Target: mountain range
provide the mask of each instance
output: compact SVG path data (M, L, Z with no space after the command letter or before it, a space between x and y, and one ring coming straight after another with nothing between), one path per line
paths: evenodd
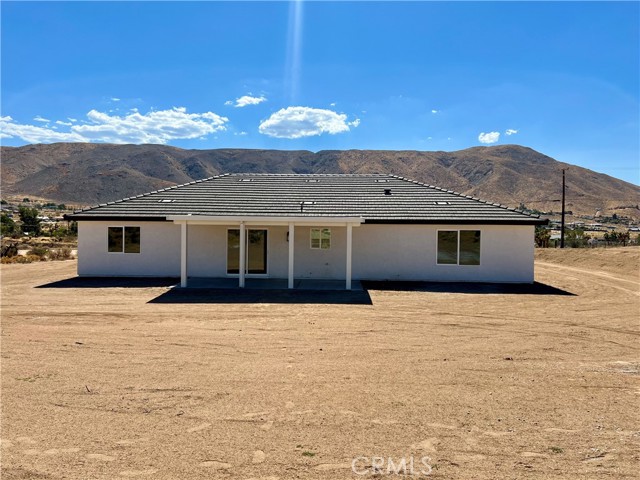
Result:
M585 168L560 162L533 149L517 145L477 147L451 152L433 151L329 150L316 152L302 151L232 149L190 150L164 145L129 145L74 143L55 143L0 148L2 196L28 196L76 205L87 205L106 202L223 173L390 173L514 207L523 205L532 210L560 212L562 169L566 169L567 189L567 208L575 214L593 215L599 210L603 215L620 214L639 219L640 187Z

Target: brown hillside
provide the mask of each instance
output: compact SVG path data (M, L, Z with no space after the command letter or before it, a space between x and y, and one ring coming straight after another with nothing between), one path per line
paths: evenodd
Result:
M45 144L16 147L2 147L2 195L28 195L77 204L91 204L113 200L164 187L227 172L306 173L392 173L512 206L524 203L527 207L547 211L560 211L561 180L560 170L567 167L567 208L577 214L593 214L598 210L609 213L614 211L633 217L639 217L640 187L587 169L559 162L530 148L514 145L471 148L452 152L378 151L358 150L309 152L305 151L249 150L238 149L188 150L160 145L125 145L74 143Z

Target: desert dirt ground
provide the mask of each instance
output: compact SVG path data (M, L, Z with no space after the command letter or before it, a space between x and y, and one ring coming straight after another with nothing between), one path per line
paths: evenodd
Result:
M149 302L167 296L168 286L82 288L59 281L75 276L75 261L2 266L2 393L2 479L113 479L134 477L156 479L253 478L310 479L398 478L387 474L389 461L414 460L414 479L427 470L420 461L426 455L433 479L574 478L636 478L640 455L640 325L640 249L620 248L595 250L549 250L536 252L536 280L548 287L522 292L435 290L409 291L369 290L371 304L291 303L243 303L219 296L209 302L196 298L187 303ZM383 457L382 476L368 468L375 457ZM350 467L355 457L357 470L366 474L357 476Z

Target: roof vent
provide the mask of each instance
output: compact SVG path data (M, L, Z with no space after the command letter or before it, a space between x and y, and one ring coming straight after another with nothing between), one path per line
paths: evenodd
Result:
M305 206L310 206L315 204L317 202L313 201L303 201L301 202L300 203L300 212L303 212Z
M170 203L175 202L175 199L162 199L157 201L159 202L157 203Z
M435 204L438 205L448 205L451 203L447 201L436 201Z
M318 183L321 181L318 179L306 179L305 182L308 183Z
M375 182L378 183L387 183L390 181L387 179L376 179Z
M384 189L384 195L387 195L388 196L392 194L391 191L391 189Z
M242 182L251 182L255 180L252 178L240 178L239 181Z

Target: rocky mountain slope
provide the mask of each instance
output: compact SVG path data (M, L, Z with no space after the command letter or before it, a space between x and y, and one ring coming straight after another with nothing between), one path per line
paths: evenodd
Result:
M561 194L561 168L567 168L567 208L578 214L592 215L599 210L606 213L616 212L639 218L640 187L587 169L559 162L532 149L516 145L477 147L451 152L387 151L358 150L309 152L305 151L251 150L241 149L188 150L162 145L128 145L69 143L58 143L1 148L2 194L33 196L51 200L81 205L95 204L227 172L302 173L391 173L511 206L525 205L542 211L559 211Z

